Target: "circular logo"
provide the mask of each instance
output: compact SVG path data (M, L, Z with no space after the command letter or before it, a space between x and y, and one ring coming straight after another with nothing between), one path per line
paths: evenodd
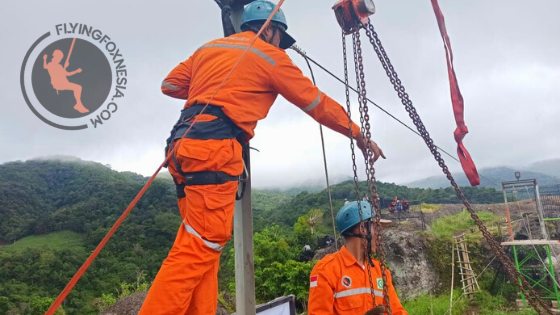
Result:
M127 83L127 70L123 55L114 41L99 29L80 23L67 23L55 25L53 32L48 32L35 41L28 51L23 61L20 78L20 82L24 98L28 106L37 117L46 123L54 127L67 130L77 130L101 126L114 116L117 111L119 101L124 97Z
M344 287L349 288L351 287L352 283L352 279L348 276L343 276L341 282Z

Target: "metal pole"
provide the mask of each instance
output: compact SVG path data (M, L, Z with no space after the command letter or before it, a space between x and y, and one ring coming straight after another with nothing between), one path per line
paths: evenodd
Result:
M236 306L236 314L245 315L256 315L255 291L253 249L253 228L251 198L251 186L250 157L247 151L245 162L249 175L246 182L245 191L242 199L236 202L234 221L234 238L235 260Z
M515 245L512 245L512 250L514 255L514 259L516 268L520 275L520 278L518 279L520 287L522 285L522 281L521 277L525 275L522 273L521 266L518 259L517 250ZM523 304L523 305L527 305L526 302L525 295L521 292L520 291L521 300Z
M506 208L505 211L507 227L508 229L509 241L513 241L514 239L513 230L511 220L511 215L509 207L506 189L502 182L502 187L504 198Z
M449 314L453 314L452 312L453 300L453 296L454 290L453 292L454 282L454 271L455 263L454 259L455 249L455 243L453 243L452 246L452 250L451 269L451 284L450 295L449 310Z
M231 18L234 28L236 32L240 32L241 30L241 21L243 13L243 4L233 1L234 3L232 6L232 11Z
M539 187L535 179L535 193L537 209L540 226L543 239L547 239L548 241L549 237L546 228L542 206L540 196Z
M236 202L234 220L234 239L235 261L236 304L236 314L243 315L252 315L256 314L255 290L253 249L253 223L251 199L251 182L250 159L250 151L247 144L245 155L245 166L249 175L244 189L245 189L242 199ZM232 6L231 19L236 32L240 31L241 20L243 12L243 3L248 1L233 1Z
M552 257L551 246L549 245L544 245L545 248L547 256L549 273L550 277L552 277L552 282L554 294L554 300L555 298L557 302L560 306L560 296L559 289L557 283L558 283L557 278L556 271L553 264ZM546 265L545 268L546 270Z

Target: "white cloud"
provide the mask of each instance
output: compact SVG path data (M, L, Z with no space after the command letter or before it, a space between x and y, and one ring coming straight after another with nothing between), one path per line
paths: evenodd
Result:
M152 2L118 1L77 2L59 1L12 1L4 6L0 20L0 37L11 49L3 48L0 64L2 71L0 101L3 110L0 119L0 162L57 154L71 155L112 165L115 169L136 171L148 175L159 165L166 136L183 104L160 94L159 83L169 70L205 42L221 35L219 12L212 0ZM455 63L466 104L466 119L471 132L465 141L479 167L507 164L522 164L543 158L560 156L557 127L560 73L559 46L560 21L555 16L560 9L560 2L544 0L532 7L518 1L477 1L441 1L455 53ZM75 132L63 131L47 126L36 118L24 103L19 86L20 61L33 41L53 25L67 21L77 21L97 26L109 34L121 47L126 59L130 81L125 101L113 119L100 129ZM455 149L452 134L454 127L449 96L443 46L429 2L393 1L376 1L378 11L374 18L376 27L399 74L436 143L453 153ZM253 155L253 175L256 186L292 185L312 180L319 182L324 178L318 125L296 108L280 100L265 121L260 122L253 145L262 151ZM382 146L389 159L378 163L377 173L380 180L403 182L440 172L421 140L374 108L372 115L375 140ZM332 3L321 0L292 1L284 3L292 33L307 52L338 74L342 74L340 31L330 8ZM362 35L369 96L409 124L409 120L366 40ZM326 130L327 155L331 176L340 177L352 176L348 139ZM344 91L341 85L316 68L317 81L322 90L343 102ZM306 74L307 68L299 56L289 53ZM446 158L452 169L459 170L457 163Z

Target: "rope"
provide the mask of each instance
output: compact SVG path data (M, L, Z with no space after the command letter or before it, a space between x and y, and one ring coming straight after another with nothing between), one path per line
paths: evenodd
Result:
M323 129L321 124L319 124L319 128L320 132L322 148L323 159L325 171L327 189L329 200L329 204L331 216L333 231L335 242L335 247L338 251L338 239L336 231L335 222L334 212L332 200L331 185L330 187L329 179L325 147ZM294 45L292 48L302 56L306 62L308 67L309 68L313 83L316 87L316 81L313 70L309 61L305 53L298 47Z
M322 70L338 81L342 84L348 87L349 89L358 94L359 93L357 89L350 85L345 83L341 78L315 60L311 57L310 57L303 51L298 47L294 45L291 49L292 49L317 66ZM370 99L366 98L367 102L373 105L379 109L384 113L393 119L416 135L421 136L418 132L414 129L385 109ZM459 160L455 157L443 149L436 146L440 151L456 161L459 162Z
M293 50L311 62L342 84L348 87L349 89L358 94L359 93L357 89L350 85L345 83L342 79L324 66L315 60L311 57L299 47L295 45L290 48ZM385 114L416 135L421 137L421 134L410 126L398 118L380 105L376 103L370 99L366 97L367 102L375 106ZM460 160L441 147L435 145L436 148L442 153L446 155L460 164ZM498 181L479 174L481 178L485 179L487 181L497 186L501 185Z
M161 170L174 153L174 147L166 156L166 157L146 183L137 194L90 255L74 275L65 287L53 302L44 315L53 315L57 310L68 295L102 250L140 200L151 185ZM200 113L204 112L216 95L224 86L226 81L230 79L235 69L246 55L263 31L269 24L272 18L278 11L285 0L280 0L266 21L235 64L216 90L210 99L203 108ZM185 137L197 122L196 119L182 136Z

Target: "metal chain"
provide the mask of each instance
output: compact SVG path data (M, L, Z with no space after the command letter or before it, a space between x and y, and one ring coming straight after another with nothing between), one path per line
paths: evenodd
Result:
M346 44L345 35L342 31L343 60L344 64L345 88L345 92L347 111L349 119L349 131L351 132L352 128L351 111L351 107L349 87L347 53L347 49ZM354 141L352 137L350 137L350 141L351 155L352 161L353 175L355 190L356 198L359 198L360 194L359 187L359 182L357 172L357 168L355 150L355 146Z
M344 64L345 91L347 111L349 119L349 130L352 130L351 110L351 106L349 88L349 79L348 70L347 51L345 35L342 31L343 60ZM355 146L354 141L352 137L350 137L350 145L351 151L354 180L355 194L358 201L359 213L360 218L360 222L363 221L363 216L360 203L361 193L360 195L359 182L357 172L357 167L355 151ZM369 262L365 263L367 269L369 285L370 285L370 292L372 300L373 305L376 306L375 296L375 292L373 286L373 282L371 274L371 267ZM353 45L354 57L356 60L357 56L356 42L353 35ZM372 250L367 248L370 242L367 242L366 247L364 253L368 253ZM366 258L370 259L369 253ZM361 116L361 120L363 119Z
M537 294L524 277L516 270L511 261L499 243L495 240L474 210L461 189L456 182L431 138L399 78L372 24L368 23L366 27L366 33L390 81L414 124L417 128L432 154L453 187L457 196L463 203L469 212L471 217L474 221L490 246L507 272L513 282L516 283L531 305L539 314L553 314L545 303Z
M381 219L381 211L379 203L379 197L376 186L375 169L373 166L373 152L370 147L366 144L366 154L365 158L366 176L368 185L370 202L375 210L376 249L375 249L380 266L383 283L383 299L387 314L391 314L387 282L387 270L385 260L385 255L384 248L381 246L382 242L382 233L380 221ZM360 36L359 30L352 34L354 45L354 57L358 94L358 100L360 111L361 131L369 142L371 139L371 126L369 120L369 112L367 100L367 94L365 82L365 77ZM372 258L371 243L368 242L367 256L370 262ZM368 229L368 235L370 241L372 237L371 229ZM371 272L368 264L368 273L371 280Z
M364 77L359 75L359 65L362 61L361 50L361 45L359 37L359 33L356 32L352 34L354 65L357 84L361 129L361 133L364 134L364 125L365 119L363 113L363 108L364 91L362 82ZM376 306L376 303L373 284L373 279L371 269L371 229L369 225L367 227L367 240L364 245L365 265L368 276L368 280L370 287L370 292L372 299L373 305ZM361 195L357 196L359 210L360 222L364 221L361 204ZM366 170L368 188L370 187L369 174Z

